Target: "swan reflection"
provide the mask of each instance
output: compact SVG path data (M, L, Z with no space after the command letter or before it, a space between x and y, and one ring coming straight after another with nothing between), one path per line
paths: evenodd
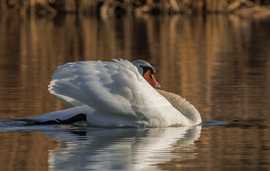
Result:
M201 126L197 126L195 127L178 127L162 128L140 129L113 129L93 128L89 128L86 130L82 130L70 132L53 132L47 133L55 140L61 140L61 148L54 149L49 151L49 168L52 170L159 170L159 164L169 161L175 158L181 160L191 159L196 157L194 141L199 139L201 131ZM175 150L181 150L182 148L186 152L182 154L172 152Z

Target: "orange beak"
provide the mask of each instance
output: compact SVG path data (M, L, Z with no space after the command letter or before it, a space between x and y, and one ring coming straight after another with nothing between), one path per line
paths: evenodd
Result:
M159 83L155 80L154 76L152 73L151 74L149 69L146 73L145 71L144 77L150 84L156 88L160 88L161 87Z

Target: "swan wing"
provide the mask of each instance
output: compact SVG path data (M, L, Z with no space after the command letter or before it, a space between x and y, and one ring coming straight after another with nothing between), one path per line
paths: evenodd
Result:
M71 107L80 106L85 105L79 101L72 98L68 96L62 94L65 94L63 93L59 94L53 90L53 86L54 87L57 89L56 87L59 86L64 88L63 91L78 91L78 94L80 91L76 85L72 84L72 81L68 81L74 77L72 74L74 63L75 62L71 62L60 66L57 69L54 73L52 77L52 79L48 87L49 92L52 94L56 95L59 100L64 104L69 107ZM58 89L58 92L60 92L62 91Z
M157 115L156 106L171 106L171 104L152 87L140 74L135 66L127 60L117 60L114 62L86 61L70 63L60 66L54 74L49 88L50 92L71 106L81 105L85 104L99 111L104 113L125 115L129 117L142 118L148 117L145 115Z

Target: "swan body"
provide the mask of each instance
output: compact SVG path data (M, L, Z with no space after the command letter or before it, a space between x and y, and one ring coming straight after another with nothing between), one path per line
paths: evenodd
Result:
M79 123L85 126L114 126L119 127L123 126L140 127L157 127L180 126L193 126L201 123L201 118L199 113L195 107L187 101L178 95L164 91L155 89L154 87L160 88L153 75L155 71L153 67L148 63L142 60L137 60L130 62L126 60L116 60L113 62L89 61L73 62L59 66L53 75L48 90L66 105L71 108L64 110L56 111L45 114L38 117L31 117L11 119L17 121L24 121L31 124L62 124Z

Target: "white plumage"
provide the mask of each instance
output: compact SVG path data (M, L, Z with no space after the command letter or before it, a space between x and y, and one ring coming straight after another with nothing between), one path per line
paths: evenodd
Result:
M152 66L147 62L140 60L130 62L126 60L115 60L115 62L85 61L68 63L58 67L52 77L49 87L49 92L57 96L65 105L71 108L64 110L51 112L38 117L27 117L13 120L37 124L69 123L85 119L87 126L124 126L139 127L143 126L148 127L189 126L197 125L201 123L201 118L199 113L194 106L176 94L154 89L143 76L142 69L148 67L151 69Z

